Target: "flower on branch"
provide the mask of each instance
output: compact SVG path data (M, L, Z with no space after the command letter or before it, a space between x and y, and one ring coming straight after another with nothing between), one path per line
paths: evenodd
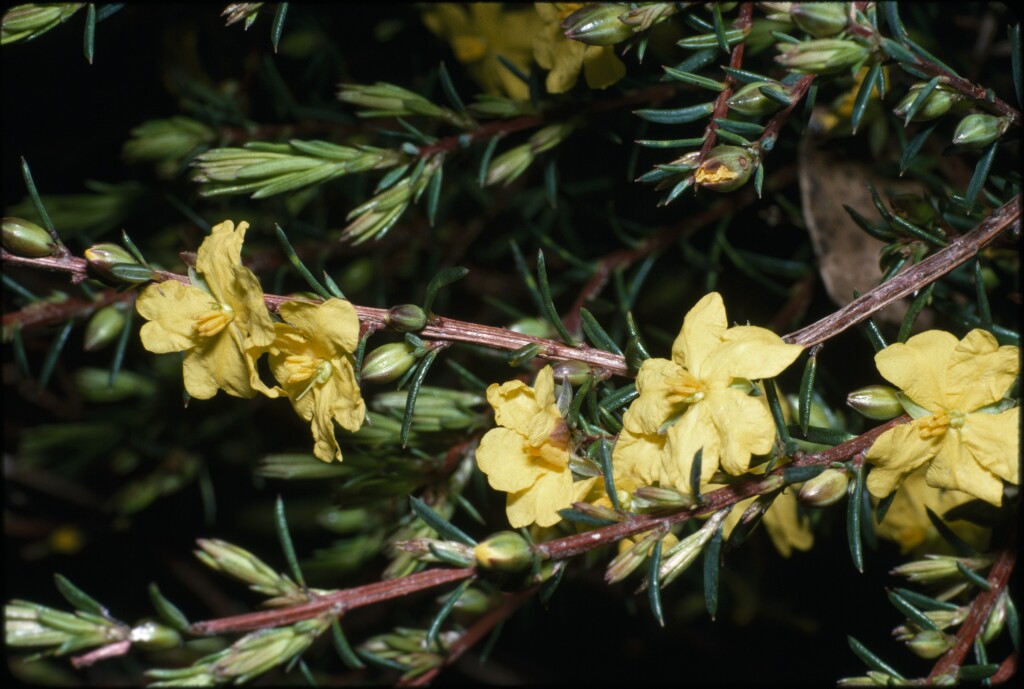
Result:
M570 466L569 429L555 402L553 370L548 365L539 372L533 389L520 381L510 381L501 385L493 384L487 389L487 397L495 412L495 419L499 426L485 433L476 454L477 463L494 489L508 492L506 510L511 527L518 528L535 524L544 527L553 525L562 519L558 512L585 498L596 478L574 482Z
M617 486L651 485L655 482L690 493L690 470L696 452L703 448L700 483L705 486L719 466L733 476L748 471L751 455L769 453L775 437L775 427L766 405L749 394L751 380L776 376L792 363L802 351L801 346L788 344L767 329L751 326L728 327L724 305L719 293L710 293L700 300L685 317L683 326L672 347L672 359L648 358L639 371L636 386L640 394L623 417L624 426L613 455Z
M562 27L562 21L584 5L578 3L535 3L536 11L545 24L533 37L533 57L543 69L550 70L545 81L547 91L554 94L568 92L576 83L582 70L588 86L593 89L605 89L620 80L626 73L625 66L615 53L613 45L590 45L567 38ZM629 28L622 25L627 34L633 34Z
M902 390L904 406L914 420L883 433L869 449L866 459L875 466L866 480L869 491L878 498L888 496L914 471L927 465L925 479L928 486L962 491L998 506L1002 504L1003 481L1019 484L1019 408L1003 409L1003 399L1019 372L1019 347L1000 346L990 333L976 328L961 340L946 331L928 331L887 347L875 355L876 367L885 378Z
M142 326L140 336L144 347L154 353L184 352L183 371L185 389L193 398L210 399L221 389L233 396L250 398L261 392L275 398L277 393L263 384L256 373L255 364L259 348L269 345L274 340L274 326L263 300L263 291L256 276L241 264L241 250L248 223L240 222L237 229L229 219L215 226L199 248L196 264L198 274L190 286L171 280L147 286L136 300L136 309L149 322Z
M352 352L357 348L359 336L359 320L354 308L348 301L332 298L320 304L294 301L282 304L279 311L284 323L276 324L276 338L270 348L270 368L300 417L310 422L315 443L314 455L323 461L342 460L342 453L336 438L333 422L354 433L360 428L366 415L366 408L355 376Z

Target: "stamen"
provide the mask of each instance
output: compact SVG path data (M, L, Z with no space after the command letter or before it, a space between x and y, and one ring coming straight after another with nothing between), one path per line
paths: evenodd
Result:
M950 425L950 418L947 413L943 412L932 416L921 419L917 422L919 437L924 440L933 437L940 437L946 433ZM963 423L961 418L960 425Z
M233 319L233 314L219 310L212 310L199 315L194 318L196 332L199 336L206 337L214 336L223 330Z

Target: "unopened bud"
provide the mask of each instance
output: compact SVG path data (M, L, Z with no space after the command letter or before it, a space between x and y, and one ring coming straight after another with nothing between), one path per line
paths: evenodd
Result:
M987 620L982 631L982 642L987 645L997 637L1004 628L1007 617L1007 605L1008 595L1005 589L1000 595Z
M799 502L814 507L825 507L836 503L845 495L848 484L848 477L845 469L828 468L816 477L804 483L797 495Z
M720 192L729 192L738 188L747 182L756 167L757 163L755 156L747 149L737 146L724 145L712 148L707 157L695 171L695 182L698 186Z
M361 380L372 383L384 383L394 381L406 373L416 362L417 358L414 354L415 349L405 342L384 344L370 352L364 359L360 375Z
M83 349L90 352L103 348L117 339L123 329L126 319L123 308L116 305L108 305L96 311L90 319L86 327L83 342Z
M847 405L866 417L873 420L889 420L903 413L903 408L896 394L896 390L888 386L882 385L870 385L851 392L847 398Z
M953 105L963 99L962 95L950 87L944 84L939 84L928 96L911 119L911 121L920 122L935 119L947 113ZM893 112L900 117L904 117L909 111L911 105L917 100L919 91L924 88L925 83L917 83L911 87L910 91L899 101Z
M65 21L86 4L84 3L46 3L44 4L26 4L12 7L3 15L0 33L0 45L29 41L57 26Z
M146 621L131 629L129 639L135 647L145 650L162 650L179 647L182 643L182 639L179 633L172 628L154 621Z
M100 243L85 250L84 254L90 274L104 283L116 286L127 283L137 283L149 281L154 276L154 271L140 264L129 252L119 245L111 243Z
M455 604L455 610L465 614L476 615L485 613L494 605L495 601L494 597L475 587L470 587L464 591ZM443 604L450 594L447 593L439 598L439 603Z
M869 49L853 41L827 38L807 41L796 44L780 44L776 47L783 52L775 58L778 63L791 71L804 74L815 74L822 75L839 73L850 69L866 60L870 53Z
M951 556L935 555L926 555L924 559L904 564L890 570L890 574L902 576L913 582L929 582L962 577L958 563L971 570L977 570L989 566L993 560L989 557L983 556L971 558L959 558Z
M659 575L661 586L665 587L681 574L694 562L727 515L730 510L726 509L715 513L708 520L699 530L678 543L664 554L659 571Z
M571 361L562 361L555 363L552 367L555 380L563 382L568 382L572 385L579 385L591 378L595 375L587 364L581 361L573 360Z
M958 125L953 136L953 144L967 148L984 148L998 139L1007 131L1011 120L1007 117L997 117L986 114L970 114L963 118Z
M629 11L629 6L624 4L600 3L589 3L564 19L561 26L567 38L589 45L598 46L610 46L624 41L633 36L633 29L618 18Z
M698 502L693 496L668 487L642 486L634 491L633 506L640 511L654 511L683 508L694 506Z
M384 318L386 324L398 332L412 332L420 330L426 325L427 318L422 308L413 304L402 304L390 308Z
M848 8L847 3L825 2L799 2L792 5L789 14L793 21L802 29L817 38L828 38L837 34L845 28L848 20L847 13Z
M906 642L910 650L916 655L922 658L929 659L937 658L951 648L955 641L955 637L936 630L924 630L915 635L913 638Z
M473 551L479 566L484 569L505 572L513 572L525 570L533 560L534 554L530 546L521 535L512 531L503 531L495 534L477 545Z
M485 180L485 187L502 182L506 186L520 176L532 163L534 156L531 152L529 144L522 144L507 151L496 158L489 165Z
M4 217L2 223L2 242L3 248L18 256L35 258L52 255L57 247L49 233L41 227L29 221L14 217Z
M746 116L758 116L771 114L783 107L781 103L766 96L762 93L761 88L770 89L783 95L787 95L785 87L776 82L766 81L761 81L748 84L739 89L727 100L727 104L731 110Z

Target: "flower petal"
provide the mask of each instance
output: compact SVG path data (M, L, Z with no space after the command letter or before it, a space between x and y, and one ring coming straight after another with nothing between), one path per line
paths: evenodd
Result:
M487 477L492 489L508 492L521 491L530 487L543 475L550 472L549 468L534 461L524 450L524 437L515 431L504 428L495 428L487 432L482 439L476 453L477 464Z
M588 87L592 89L605 89L614 84L624 77L626 73L626 67L617 56L612 46L587 46L583 60L583 70Z
M866 485L870 493L876 497L883 498L891 494L908 475L934 458L942 448L942 438L934 437L927 439L921 439L915 423L907 423L888 430L879 437L869 449L865 459L875 465L868 475Z
M341 449L336 437L333 419L327 409L321 409L326 400L318 400L319 395L315 391L306 396L313 398L314 411L311 417L311 429L314 440L314 454L318 459L329 463L334 460L342 461Z
M521 528L534 523L542 527L552 526L562 520L557 511L572 506L573 486L570 470L560 472L547 472L537 479L536 483L530 487L507 495L506 511L510 524L513 528Z
M683 371L679 365L666 359L651 358L644 361L638 374L636 382L637 389L640 394L632 403L624 415L623 422L624 426L635 434L656 434L667 420L681 409L680 405L670 402L669 398L674 392L674 382L679 380Z
M771 449L777 432L772 417L760 398L751 397L736 389L726 388L710 391L701 405L705 406L721 440L722 447L720 461L722 469L732 475L740 475L748 470L752 454L767 454Z
M613 450L612 460L615 483L617 489L631 492L641 485L654 485L661 481L661 459L667 439L664 435L636 434L625 428L619 435Z
M801 519L797 509L797 501L792 491L784 491L773 502L765 514L763 520L771 540L781 555L788 558L794 548L803 551L809 550L813 546L814 535L806 518Z
M330 359L334 359L341 354L350 355L357 349L359 338L359 320L353 305L345 299L331 298L320 304L296 301L286 302L280 306L279 311L282 319L296 327L305 334L308 339Z
M950 358L946 379L946 397L951 407L964 412L971 412L983 406L1000 401L1020 372L1019 347L1011 346L999 346L995 337L986 331L975 328L958 343Z
M764 328L753 326L736 326L726 330L722 335L721 344L712 351L704 361L701 378L711 387L721 387L729 385L733 378L744 378L751 380L773 377L780 373L794 362L804 349L799 345L787 344L779 336Z
M990 471L977 462L961 443L961 434L952 431L945 434L940 452L927 468L926 483L933 487L957 490L967 493L997 506L1002 506L1003 482Z
M944 389L946 384L946 366L958 343L956 337L949 332L933 330L910 337L905 344L893 343L875 355L876 367L885 378L901 389L917 404L933 412L948 408Z
M237 329L230 325L216 335L200 339L194 348L186 352L183 362L183 375L185 388L191 396L200 399L208 399L213 397L218 389L222 389L230 395L245 398L255 397L257 391L252 384L252 377L255 367L255 362L244 350Z
M976 462L995 475L1015 485L1020 483L1020 438L1019 434L1020 408L1016 407L997 414L976 413L968 415L960 434L962 447Z
M520 381L514 380L499 385L495 384L490 385L487 390L487 399L495 411L495 420L500 425L518 432L523 438L528 437L530 424L534 416L541 414L543 410L535 399L534 390Z
M136 309L148 322L141 327L140 335L144 348L153 353L164 353L188 350L196 345L197 339L195 318L220 307L214 299L202 289L171 280L147 286L136 300Z
M690 494L690 476L693 460L697 451L703 448L701 468L701 486L705 486L718 468L721 449L720 436L703 402L688 409L679 420L668 431L668 440L665 451L662 455L662 479L681 492Z
M695 377L702 379L703 362L720 344L721 338L728 326L724 304L719 293L713 292L706 295L687 313L681 330L672 346L672 358L674 362L688 369Z
M354 433L362 426L366 413L366 406L361 396L352 365L347 359L337 359L330 362L332 366L331 376L313 391L316 396L316 404L315 415L326 415L346 430Z

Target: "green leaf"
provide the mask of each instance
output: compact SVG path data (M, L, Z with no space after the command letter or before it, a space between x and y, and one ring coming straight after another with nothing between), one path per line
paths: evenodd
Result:
M485 187L487 172L490 166L490 162L501 138L496 136L491 138L484 150L481 160L477 178L478 184L481 188Z
M557 185L558 179L557 170L557 166L554 158L549 158L544 168L544 186L549 206L553 209L557 208Z
M658 539L655 544L649 560L648 573L648 600L653 613L660 626L664 627L664 620L661 597L661 586L659 578L659 572L661 561L663 543L662 539Z
M461 582L449 596L439 611L432 620L427 631L425 641L427 648L437 645L438 650L444 650L438 642L438 634L443 623L453 610L459 599L473 582L472 577Z
M271 41L275 54L278 50L278 45L282 34L284 23L288 8L289 2L282 2L277 5L271 28Z
M985 591L991 590L991 586L986 579L969 568L965 566L962 562L957 561L956 565L959 572L963 577L976 586Z
M414 496L410 496L411 508L422 521L439 534L442 539L458 542L471 547L477 545L476 541L441 516L422 500Z
M89 64L93 64L95 41L95 30L97 19L96 3L88 3L87 8L87 12L84 30L83 43L84 54Z
M679 81L718 92L724 91L727 87L727 84L694 73L681 71L667 66L662 66L667 75L673 79Z
M974 261L974 280L979 317L983 325L984 329L991 331L992 327L992 316L989 301L985 289L980 258Z
M68 602L76 609L84 612L99 616L105 619L110 619L109 611L97 601L74 585L70 580L60 574L54 574L55 583L59 591Z
M561 319L553 303L552 296L547 274L543 250L538 249L537 258L537 282L545 313L549 321L565 342L571 346L577 346L576 342L569 333Z
M882 65L877 63L870 68L862 82L854 101L851 113L851 120L852 130L855 135L856 133L870 100L873 91L878 81L884 82L884 78L880 79L882 72Z
M1022 76L1024 76L1024 70L1022 70L1022 52L1021 25L1018 21L1018 23L1008 27L1008 35L1011 45L1011 64L1014 87L1018 105L1024 104L1024 97L1022 97Z
M946 611L953 611L959 609L958 605L945 601L941 601L912 590L904 588L897 588L892 590L897 594L920 610L929 611L941 610Z
M53 223L42 202L26 159L22 156L21 165L23 178L29 195L35 209L40 218L43 222L45 228L49 231L55 240L59 242L55 230Z
M773 379L765 379L763 382L767 400L776 428L779 438L783 444L787 444L790 439L790 434L785 422L783 412L779 400L776 386Z
M319 295L325 299L330 299L332 295L316 279L299 258L280 225L275 223L275 232L285 254L291 264L306 281L309 286Z
M801 483L812 479L821 474L827 467L822 464L817 466L811 466L789 467L783 470L783 479L786 484Z
M847 531L849 547L853 563L858 572L863 573L864 569L863 556L862 531L860 523L861 513L861 504L864 485L864 468L862 463L857 469L853 481L853 494L847 505Z
M643 109L634 111L634 114L648 121L665 124L683 124L693 122L710 115L714 110L715 102L711 102L677 109Z
M1006 627L1013 647L1015 651L1019 652L1021 644L1020 634L1021 630L1020 620L1018 612L1011 596L1007 596L1006 601Z
M611 455L609 451L610 442L602 438L598 443L599 450L597 454L600 462L605 489L614 510L621 511L621 506L618 499L617 492L615 487Z
M665 140L636 140L635 143L640 146L651 148L691 148L699 146L704 142L705 137L697 137L697 138Z
M816 349L812 349L811 353L805 365L800 384L799 394L798 415L799 425L803 434L807 433L810 416L812 398L816 372Z
M918 316L925 307L930 299L935 286L933 281L915 297L908 308L908 309L899 331L897 340L901 343L905 343L909 337Z
M163 621L176 630L180 632L187 632L190 624L181 610L165 597L160 591L156 583L150 583L148 590L150 598L155 610Z
M918 92L915 98L908 108L904 117L904 127L908 126L912 120L924 105L928 98L938 86L940 82L940 77L932 77Z
M957 674L958 679L962 681L977 682L992 676L996 674L1000 668L1000 664L987 663L986 664L966 665L959 667Z
M724 522L719 524L714 534L705 547L703 554L704 594L706 608L712 620L714 620L717 612L719 593L719 582L720 556L723 538Z
M607 333L600 325L589 310L581 307L580 311L581 323L584 333L593 345L598 348L617 354L621 356L622 352L621 350Z
M904 150L899 163L899 175L902 177L913 161L914 158L921 149L928 138L938 125L940 119L933 123L929 126L921 128L907 144Z
M43 363L39 377L38 382L40 388L45 388L54 371L61 352L73 327L73 321L70 320L65 323L60 331L51 344Z
M739 83L746 84L761 81L773 81L770 77L747 70L725 66L720 68Z
M703 500L700 492L701 482L702 465L703 455L703 446L695 452L691 466L689 480L689 484L692 496L700 503Z
M461 279L468 274L469 269L459 266L454 266L439 271L431 280L428 284L425 295L423 310L429 317L432 315L432 306L440 289Z
M860 642L852 636L847 636L849 646L855 655L870 668L877 671L885 673L899 680L905 679L903 675L883 661Z
M600 527L617 523L614 521L591 516L570 508L566 508L558 511L559 515L566 520L591 526Z
M887 597L891 604L904 615L905 615L910 622L923 629L935 631L939 631L938 626L922 612L896 592L891 590L887 592Z
M723 20L721 4L713 3L711 8L715 35L717 40L718 47L724 54L730 54L729 43L726 34L725 24Z
M439 68L439 76L443 92L451 105L461 114L465 114L467 111L465 104L458 94L451 79L445 63L442 61Z
M112 389L115 383L122 366L128 343L134 331L133 327L134 309L129 308L125 310L125 320L123 324L116 343L108 380L108 387Z
M427 215L429 226L435 227L436 217L443 177L443 167L438 167L436 171L431 177L427 187Z
M14 350L14 356L16 364L21 375L27 378L31 377L31 375L27 360L27 356L21 334L21 329L20 325L12 326L11 337L11 343Z
M746 137L756 137L761 135L765 131L765 126L752 122L746 122L724 118L716 118L712 121L722 130Z
M964 200L965 205L968 212L972 211L978 196L984 186L992 166L995 156L998 140L989 145L979 160L976 166L965 195Z
M416 401L423 381L429 369L440 352L442 348L438 347L426 353L417 365L407 396L405 411L403 416L400 434L401 446L406 447L412 423Z
M275 504L275 511L274 513L275 525L280 544L291 573L294 579L301 587L305 588L306 586L301 568L300 568L287 523L282 496L278 495Z
M959 556L964 557L974 557L979 555L979 551L974 548L952 531L948 525L936 514L930 508L925 507L927 516L942 538L948 542Z
M337 617L331 618L332 642L335 650L346 666L351 669L360 669L366 667L353 650L343 632Z

